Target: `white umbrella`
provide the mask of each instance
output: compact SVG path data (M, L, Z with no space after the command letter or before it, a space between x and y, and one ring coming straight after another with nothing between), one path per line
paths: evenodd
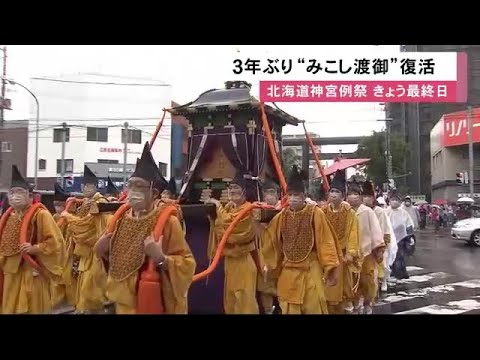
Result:
M458 203L470 203L470 204L474 203L474 200L468 197L462 197L457 200Z

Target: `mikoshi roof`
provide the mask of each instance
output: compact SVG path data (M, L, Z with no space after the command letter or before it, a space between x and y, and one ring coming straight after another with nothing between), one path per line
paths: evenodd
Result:
M244 81L226 81L224 89L212 89L204 92L195 100L186 104L175 107L169 110L172 115L181 115L185 116L200 113L225 112L235 110L260 109L260 101L250 94L251 88L251 84ZM297 126L300 121L295 117L282 110L274 104L274 107L264 104L266 115L271 115L281 120L285 124Z

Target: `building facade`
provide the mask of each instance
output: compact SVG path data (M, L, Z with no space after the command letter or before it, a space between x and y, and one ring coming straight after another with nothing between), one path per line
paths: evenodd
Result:
M38 131L38 188L47 190L51 189L64 170L64 176L69 179L65 186L70 190L77 190L83 173L84 164L103 164L95 168L104 175L102 169L115 168L109 175L113 175L118 183L123 182L123 165L126 158L127 170L135 166L137 160L140 156L145 142L149 141L162 115L162 109L171 106L171 86L156 80L95 74L76 74L57 77L39 78L31 78L31 89L38 99L40 106L40 115ZM162 128L152 149L153 155L165 176L170 176L171 130L171 118L167 111ZM30 180L35 177L35 161L36 129L35 120L30 120L28 135L28 148L27 175ZM36 111L36 104L32 101L32 114ZM64 149L64 169L62 169L62 149ZM122 169L122 176L118 176L118 168Z
M468 117L467 110L443 115L433 128L430 135L431 175L432 200L441 199L446 199L451 202L456 201L458 197L462 197L470 192L469 166L468 127ZM478 198L480 191L480 107L472 110L473 127L474 157L474 193L476 193Z
M438 52L466 52L468 56L468 104L437 103L433 104L397 103L386 104L387 117L392 118L391 125L391 131L401 135L407 143L410 150L409 155L405 160L407 169L411 172L410 176L396 180L397 185L406 185L412 193L430 195L433 180L431 172L430 133L437 121L445 114L465 110L468 105L476 106L480 105L480 45L401 45L401 51Z
M172 116L171 137L171 168L170 173L177 179L182 179L187 170L188 160L188 121L186 117L177 115ZM181 105L172 101L172 106L173 108Z
M0 149L1 153L0 160L0 192L4 192L9 188L11 180L11 171L12 165L17 165L22 174L26 173L27 164L28 144L29 129L28 128L28 121L4 121L2 126L0 129Z

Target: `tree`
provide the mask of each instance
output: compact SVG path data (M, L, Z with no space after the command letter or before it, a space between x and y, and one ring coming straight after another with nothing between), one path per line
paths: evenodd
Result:
M373 131L372 135L362 140L358 147L356 154L359 158L369 158L370 160L366 166L366 174L377 184L381 184L387 182L386 169L386 156L385 158L386 149L385 145L386 141L386 136L385 131L377 132ZM408 155L409 150L404 140L399 136L392 133L390 141L390 149L392 157L392 161L393 175L402 175L406 174L405 160Z
M296 152L294 148L290 147L284 147L282 152L283 164L283 173L287 178L290 173L293 166L294 165L300 165L300 157Z

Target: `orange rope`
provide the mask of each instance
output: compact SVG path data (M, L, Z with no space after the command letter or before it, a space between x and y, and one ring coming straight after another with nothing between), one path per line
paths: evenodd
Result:
M323 179L323 181L322 185L326 193L327 192L329 191L330 187L328 180L325 174L321 165L320 160L315 150L315 147L311 138L306 128L304 120L302 123L304 129L307 142L308 143L316 163L318 169Z
M281 165L276 151L273 137L268 122L267 116L265 110L264 105L261 101L260 106L261 114L263 126L263 129L267 137L268 144L271 155L275 169L279 178L280 183L282 190L282 206L286 204L287 198L287 183L284 175L282 171Z
M255 208L266 209L275 209L271 206L256 202L250 204L241 210L235 217L228 227L223 235L221 240L219 243L212 261L208 268L194 275L193 282L201 280L207 277L216 269L223 254L223 250L232 232L237 224Z

